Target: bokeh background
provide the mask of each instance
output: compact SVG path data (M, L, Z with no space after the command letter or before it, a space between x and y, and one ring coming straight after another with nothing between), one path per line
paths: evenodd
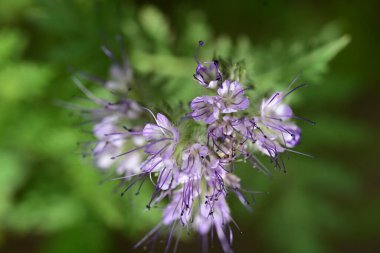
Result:
M110 61L99 49L104 44L116 51L125 48L137 75L142 76L143 89L153 108L163 101L173 105L182 100L186 101L196 93L192 77L195 66L192 56L199 38L206 42L202 57L218 55L234 61L244 61L249 79L254 83L258 97L286 87L298 73L302 82L307 82L309 86L294 93L291 101L296 113L316 121L316 127L301 122L304 135L298 150L315 155L313 159L293 155L287 163L288 175L276 171L271 179L243 166L239 172L244 183L255 190L271 193L255 196L254 212L250 213L232 199L232 208L235 219L240 225L243 234L236 232L234 246L235 252L306 252L310 253L333 252L380 252L380 217L379 122L379 81L380 37L379 1L248 1L134 1L36 0L0 0L0 252L131 252L131 248L160 218L160 210L144 211L147 195L120 197L112 183L98 184L102 177L93 167L89 158L83 157L79 143L92 138L77 125L79 119L72 113L59 105L58 101L71 101L82 95L71 79L75 71L84 71L106 79ZM179 252L196 252L196 240L186 240L180 245ZM217 241L212 252L220 252ZM116 37L123 37L121 46ZM142 247L133 252L145 252ZM159 242L156 251L161 251Z

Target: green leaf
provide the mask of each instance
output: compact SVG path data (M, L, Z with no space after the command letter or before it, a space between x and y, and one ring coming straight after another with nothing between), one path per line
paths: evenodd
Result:
M31 63L20 63L16 64L9 64L5 67L0 70L0 97L2 100L15 102L15 101L23 99L31 99L36 96L43 94L43 88L48 84L51 79L52 75L52 71L50 68L38 65Z
M25 37L21 35L21 33L15 30L5 29L4 29L0 31L0 66L3 66L9 62L14 61L14 60L19 58L26 45L26 39Z
M156 45L159 49L164 50L164 46L168 45L171 40L171 34L168 22L163 14L156 7L152 6L146 6L140 11L139 18L142 29L155 41Z
M47 193L43 191L39 192L38 190L30 190L23 200L23 201L14 206L13 210L7 214L6 224L14 230L23 233L34 230L39 232L50 233L72 226L83 218L84 212L82 205L70 196L61 195L57 193Z
M14 200L14 195L23 182L26 176L24 171L23 166L20 160L16 155L5 150L0 149L0 162L1 166L0 175L0 219L3 223L7 218L7 213L13 208Z

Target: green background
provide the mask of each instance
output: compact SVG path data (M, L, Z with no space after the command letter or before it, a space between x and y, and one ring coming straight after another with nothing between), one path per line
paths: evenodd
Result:
M122 198L114 190L116 185L112 183L98 184L103 177L93 168L89 157L82 159L80 143L91 139L91 135L78 126L79 118L61 106L59 101L76 101L82 94L70 78L78 71L84 71L106 79L110 61L100 50L100 45L107 45L119 55L122 48L127 50L141 89L140 100L155 110L165 103L175 107L180 100L186 102L202 92L192 79L195 65L192 57L199 38L207 42L199 57L207 59L214 55L235 62L240 62L245 66L247 82L255 85L251 98L259 99L278 89L283 90L299 73L301 81L310 85L291 95L291 103L296 113L318 122L314 127L300 121L303 131L303 139L297 150L315 155L313 159L294 155L287 163L288 175L276 171L270 179L243 165L237 171L247 188L270 193L255 196L254 213L249 213L238 203L231 199L233 216L240 226L242 234L236 231L234 246L235 252L378 252L380 244L380 173L377 159L379 155L379 63L380 5L378 1L199 1L149 1L21 0L0 0L0 252L131 252L131 248L160 218L160 210L144 211L150 189L137 197L131 194ZM186 239L180 246L179 252L196 252L196 240ZM165 241L164 237L157 244L156 252L161 252ZM125 38L122 47L117 42L117 36ZM211 251L219 252L218 242ZM133 252L145 252L142 247Z

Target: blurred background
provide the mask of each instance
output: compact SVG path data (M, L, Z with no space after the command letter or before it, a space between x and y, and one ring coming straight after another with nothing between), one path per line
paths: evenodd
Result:
M288 175L276 171L271 179L249 168L242 167L238 172L247 188L270 193L255 196L254 212L250 213L231 198L232 213L243 233L236 231L234 246L235 252L306 252L310 253L331 252L380 252L380 172L377 160L379 153L379 82L380 36L379 1L249 1L188 1L168 0L164 1L0 0L0 252L131 252L131 247L160 220L160 210L144 211L148 194L122 196L114 193L115 183L98 184L102 177L93 167L89 158L83 157L79 143L91 139L91 135L82 131L77 125L79 119L69 111L57 105L56 101L71 101L82 94L72 81L74 71L84 71L106 79L111 61L99 50L105 44L120 55L125 48L136 75L144 77L141 81L153 108L163 101L173 105L180 101L187 101L197 93L192 77L196 65L192 57L199 38L206 42L202 55L202 59L216 55L232 61L242 61L246 67L248 78L255 86L258 97L283 89L299 74L301 81L311 85L292 94L291 103L296 114L309 118L318 123L314 126L301 122L304 137L297 150L314 155L313 159L294 155L287 163ZM196 252L196 240L187 239L180 244L179 252ZM220 252L217 240L212 252ZM116 37L124 38L121 46ZM145 252L142 247L132 252ZM159 242L156 252L162 252Z

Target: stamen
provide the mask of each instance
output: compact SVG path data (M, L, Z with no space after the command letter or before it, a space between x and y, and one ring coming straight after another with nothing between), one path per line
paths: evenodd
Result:
M291 82L287 88L288 91L299 78L300 74L297 74L296 76Z
M283 99L293 92L300 88L301 88L307 85L308 84L302 84L294 88L283 96Z
M78 73L80 77L96 83L100 85L102 87L104 87L106 83L106 80L100 78L95 76L93 76L89 74L82 71Z
M101 46L101 49L107 57L108 57L115 63L117 63L117 61L114 55L111 51L110 49L109 49L105 46Z
M252 163L253 161L255 165L256 164L260 171L262 171L265 175L270 176L272 176L272 174L269 170L257 157L252 154L250 154L249 161L250 159Z
M157 232L159 231L162 225L162 222L161 222L158 224L148 233L137 243L133 246L133 249L136 249L137 248L148 239Z
M177 237L173 251L173 253L176 253L178 248L179 243L183 229L184 228L180 228L180 231L178 236Z
M281 94L278 92L271 98L271 99L267 104L267 106L279 95Z
M176 220L172 226L172 228L170 232L166 247L164 253L168 253L168 252L170 248L171 243L173 235L177 227L178 221Z
M240 94L245 92L246 90L250 90L254 88L252 87L247 87L249 88L245 88L236 93L231 97L234 98Z
M92 93L82 84L78 78L74 77L73 78L74 83L78 86L78 87L89 99L95 103L103 106L106 105L106 102L98 98Z
M162 138L162 139L151 142L150 142L147 144L143 146L135 148L124 153L122 153L116 156L112 157L111 158L111 159L115 159L122 156L129 154L136 151L147 147L160 142L169 140L173 140L173 138ZM166 147L169 145L165 146Z
M316 125L316 122L309 120L309 119L298 116L293 115L293 116L290 117L293 118L303 120L313 125Z
M156 118L154 114L149 108L143 107L142 108L148 111L154 119L156 122L157 123L158 123Z
M145 180L145 179L157 166L159 164L163 161L161 159L160 161L155 164L155 165L150 168L151 169L142 174L129 185L128 186L121 194L121 196L125 196L123 195L136 183L142 178L144 177L144 182Z
M290 149L286 149L287 151L298 154L302 155L307 157L314 158L313 156L308 154L297 151Z
M200 47L204 45L204 43L201 39L198 43L198 46L194 54L194 58L198 65L200 64L199 60L197 59L197 55L200 49Z

